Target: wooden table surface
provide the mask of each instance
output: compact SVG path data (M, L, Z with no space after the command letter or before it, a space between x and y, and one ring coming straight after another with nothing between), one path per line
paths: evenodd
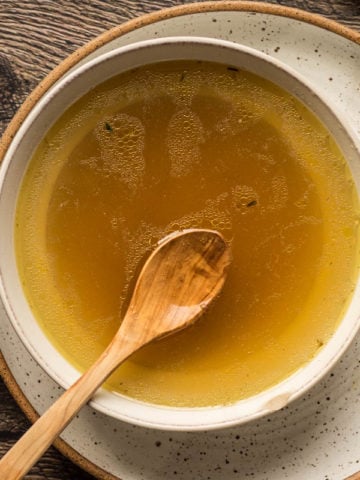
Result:
M0 0L0 135L26 96L44 77L57 64L76 49L106 30L127 20L146 13L174 5L179 5L190 2L178 0L46 0ZM269 2L299 8L326 16L360 32L360 0L273 0ZM29 426L30 424L0 379L0 456L4 453ZM29 480L89 480L93 477L79 469L52 447L25 478Z

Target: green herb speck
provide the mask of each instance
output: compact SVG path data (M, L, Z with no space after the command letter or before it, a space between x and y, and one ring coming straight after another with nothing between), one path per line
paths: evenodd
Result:
M113 129L111 125L107 122L105 122L105 129L110 132L114 130Z

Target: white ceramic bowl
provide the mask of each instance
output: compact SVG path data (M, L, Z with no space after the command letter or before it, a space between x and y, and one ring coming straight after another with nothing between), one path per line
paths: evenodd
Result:
M299 74L272 58L246 47L242 47L226 41L201 38L175 37L176 38L147 41L120 48L97 58L74 70L51 88L34 107L18 131L5 156L1 170L0 183L0 223L1 227L0 244L0 288L1 298L10 319L19 336L37 362L63 387L68 388L80 375L60 354L52 345L39 327L24 296L17 272L13 238L16 201L22 178L32 153L50 127L71 104L96 85L117 74L136 67L165 60L190 59L216 62L234 66L260 75L290 92L308 106L326 126L345 156L355 181L357 191L360 196L360 149L355 136L346 125L346 121L333 111L329 104ZM228 426L245 422L279 409L302 394L325 374L342 354L357 332L360 324L360 282L358 282L354 295L342 320L334 335L313 360L281 383L257 395L230 405L205 408L170 408L143 403L100 389L92 401L93 407L109 415L131 423L154 428L174 430L203 430Z

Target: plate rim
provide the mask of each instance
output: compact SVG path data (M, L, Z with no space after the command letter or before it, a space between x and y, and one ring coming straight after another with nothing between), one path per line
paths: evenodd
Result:
M315 13L292 7L247 0L218 0L192 3L169 7L128 20L112 28L97 36L77 49L47 74L44 78L26 98L6 128L0 140L0 164L18 129L34 106L39 100L52 86L56 82L73 67L91 53L114 40L126 34L158 22L174 18L193 14L230 11L266 14L283 17L303 22L339 35L351 41L360 46L360 33L336 21ZM40 417L16 381L3 355L0 350L0 376L14 399L27 418L33 423ZM58 438L53 444L60 453L83 470L100 480L123 480L119 477L113 475L90 461L74 449L64 440Z

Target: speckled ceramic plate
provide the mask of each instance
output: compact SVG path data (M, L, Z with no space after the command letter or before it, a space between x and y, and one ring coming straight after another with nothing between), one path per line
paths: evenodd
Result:
M129 426L85 407L64 432L57 445L60 450L83 468L100 479L145 480L225 480L253 478L259 480L342 480L360 469L360 341L355 341L334 370L306 396L281 411L245 426L206 433L170 433ZM311 81L343 111L360 138L360 34L318 16L278 6L245 2L206 2L199 4L187 5L149 15L126 23L104 34L76 52L51 73L24 104L3 137L0 154L4 153L13 134L40 96L75 65L116 47L146 38L186 34L222 38L253 47L277 58L299 71ZM14 396L29 418L33 420L46 409L61 392L60 387L49 378L30 356L19 340L4 314L0 309L0 345L4 357L0 360L1 373Z

